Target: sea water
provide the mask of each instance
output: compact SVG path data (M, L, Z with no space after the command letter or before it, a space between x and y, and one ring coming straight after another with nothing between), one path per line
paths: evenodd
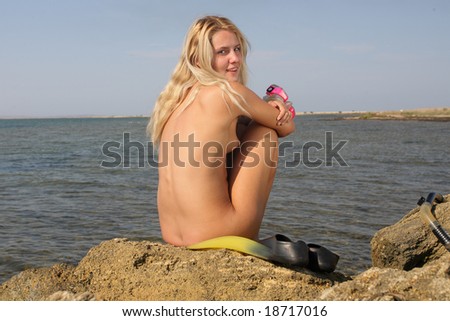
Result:
M76 264L90 248L105 240L119 237L140 240L161 241L156 205L157 177L156 159L145 133L147 118L74 118L70 119L40 119L0 120L0 283L27 268L42 267L64 262ZM265 237L278 233L327 247L342 256L337 270L347 274L356 274L371 266L370 240L378 230L396 222L415 206L419 197L433 191L450 194L449 154L450 150L450 126L444 122L349 120L335 120L336 115L309 115L296 118L297 132L281 140L280 147L281 156L273 189L267 207L260 236Z

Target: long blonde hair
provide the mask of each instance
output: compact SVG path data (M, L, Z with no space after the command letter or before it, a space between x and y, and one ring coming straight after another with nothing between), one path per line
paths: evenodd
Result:
M238 108L244 110L243 105L245 101L230 85L224 76L216 72L212 67L213 55L212 37L217 31L224 30L234 32L241 46L242 59L239 71L239 76L238 81L244 85L247 83L248 73L246 61L246 56L249 48L249 44L245 37L235 24L225 17L213 16L206 16L197 20L190 28L186 36L184 45L180 59L172 74L171 78L157 100L154 109L147 127L147 133L149 134L154 145L158 145L165 125L172 113L182 106L185 108L193 101L199 89L199 86L194 93L189 93L197 82L201 85L206 86L215 85L219 86L222 90ZM190 94L188 99L185 97Z

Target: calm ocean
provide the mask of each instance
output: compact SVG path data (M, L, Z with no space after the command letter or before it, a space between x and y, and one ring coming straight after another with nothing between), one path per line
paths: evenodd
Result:
M0 283L26 268L49 266L61 262L77 263L89 249L104 240L120 237L161 241L158 222L156 203L157 169L150 165L145 130L147 120L143 118L110 118L106 119L42 119L0 120ZM297 132L283 140L279 169L263 223L261 237L280 232L294 238L323 245L342 255L337 270L350 274L359 273L370 266L370 241L376 231L397 221L414 207L419 197L433 190L445 194L450 193L450 125L444 122L388 121L356 121L334 120L335 116L327 115L297 116Z

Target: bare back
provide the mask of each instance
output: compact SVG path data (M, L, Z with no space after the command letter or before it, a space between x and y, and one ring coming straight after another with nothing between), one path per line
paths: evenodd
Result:
M193 243L208 235L214 236L217 232L212 228L233 210L229 194L227 178L226 155L240 144L236 136L236 125L239 114L232 106L228 107L219 88L213 87L202 87L192 103L183 111L176 110L169 119L164 128L160 144L159 159L160 164L159 171L158 204L160 223L163 237L165 241L175 245L185 245Z

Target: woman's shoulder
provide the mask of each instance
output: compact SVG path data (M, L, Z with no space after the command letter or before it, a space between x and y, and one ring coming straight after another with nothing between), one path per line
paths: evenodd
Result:
M210 113L215 113L213 114L224 112L228 110L229 106L227 106L227 102L224 94L222 90L219 86L215 85L211 85L205 86L200 87L196 99L199 104L201 109L205 112L209 114Z
M201 94L206 97L211 96L223 95L224 91L229 91L230 88L240 94L253 93L250 89L241 83L239 82L228 82L228 83L230 87L226 88L225 86L221 86L214 84L215 85L202 86L199 91L203 93Z
M231 88L239 93L244 93L248 91L252 91L249 88L240 82L236 81L229 82Z
M202 86L199 88L199 92L198 94L202 99L215 98L220 95L222 95L222 91L218 85L209 85L207 86Z
M201 86L197 95L199 101L201 105L208 106L208 108L215 106L219 107L220 106L225 103L225 102L222 97L223 97L223 93L221 89L217 86L216 85L213 85L209 86Z
M243 84L239 82L235 81L236 82L230 82L230 84L231 88L237 92L239 94L246 99L246 98L250 98L252 96L256 96L256 93L255 93L249 88Z
M235 96L236 99L235 93L239 96L245 101L253 95L255 95L252 91L242 84L237 82L229 82L230 87L224 87L217 85L202 86L198 94L199 101L201 105L206 106L209 110L214 109L222 110L232 114L236 116L243 114L242 109L236 105L236 101L230 96Z

